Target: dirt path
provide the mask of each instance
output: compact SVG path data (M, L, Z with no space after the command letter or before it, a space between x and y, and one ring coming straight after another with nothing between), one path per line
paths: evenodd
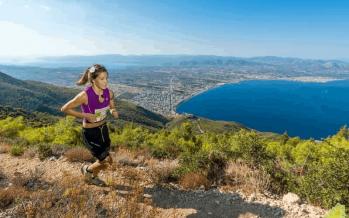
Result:
M117 165L117 167L102 174L101 178L105 180L112 178L116 185L104 188L92 186L90 188L98 191L103 190L106 196L113 193L127 193L128 183L124 181L133 179L124 175L132 168L137 176L141 176L144 179L140 185L144 188L144 196L152 200L153 204L160 212L158 217L239 217L303 217L322 217L326 211L320 208L305 204L289 204L284 202L280 199L268 198L264 196L253 196L246 197L241 194L229 192L221 192L219 189L187 191L174 187L168 186L167 188L157 186L152 183L151 176L147 166L135 167ZM72 163L67 161L64 157L58 159L52 158L41 161L37 158L29 159L21 157L14 157L7 154L0 154L1 166L0 171L4 174L7 179L0 179L0 188L4 188L11 186L10 181L16 175L20 174L27 175L35 173L40 174L41 178L49 183L54 183L63 179L66 174L80 175L80 168L83 163ZM0 217L4 217L8 216L8 212L0 210Z

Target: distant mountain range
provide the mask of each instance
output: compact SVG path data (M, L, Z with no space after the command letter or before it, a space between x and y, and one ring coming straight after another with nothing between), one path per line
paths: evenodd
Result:
M327 69L336 68L342 68L349 69L349 62L341 60L329 60L307 59L294 58L270 56L256 57L246 58L225 56L203 55L128 55L109 54L105 55L85 56L66 56L48 57L26 58L4 58L0 59L0 64L15 65L37 66L40 67L86 67L94 63L101 63L105 65L109 68L120 68L134 66L234 66L249 65L247 66L260 65L285 66L303 66L322 67Z

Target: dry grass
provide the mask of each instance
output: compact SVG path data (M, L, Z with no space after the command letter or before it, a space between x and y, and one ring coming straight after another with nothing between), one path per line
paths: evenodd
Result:
M146 161L150 159L152 159L152 155L150 149L148 148L141 148L143 149L139 149L135 151L135 158L140 159Z
M62 213L65 217L97 217L102 214L98 214L97 206L99 206L99 201L96 195L88 189L80 177L75 176L75 177L69 174L64 174L64 179L55 184L50 187L50 192L43 190L32 192L29 199L21 204L20 210L18 211L18 215L24 215L28 217L62 217Z
M34 189L41 185L45 183L41 178L44 173L40 168L36 167L35 170L30 170L28 174L27 175L19 172L16 172L15 171L14 176L11 180L11 181L14 186L21 187L29 189Z
M141 154L143 153L139 152L135 152L127 149L121 148L117 151L113 157L114 161L119 164L124 165L136 167L137 166L144 165L145 158Z
M25 158L32 159L36 156L37 152L38 151L34 148L29 148L25 150L23 156Z
M118 217L126 218L130 217L139 218L151 218L156 217L159 213L158 209L152 206L152 200L144 197L144 187L142 183L142 175L139 175L135 169L129 168L124 173L126 180L124 180L124 186L129 188L128 194L123 197L125 198L120 199L117 203L117 207L119 212Z
M133 217L137 218L144 217L158 217L159 211L152 204L151 199L144 199L144 189L138 180L129 180L128 186L130 187L129 195L121 196L116 192L109 189L101 188L85 184L81 176L74 176L69 173L65 172L63 176L64 178L51 186L49 191L40 189L35 191L29 191L24 188L26 179L24 175L17 175L17 182L10 188L0 190L0 210L7 209L11 207L15 209L12 212L11 216L16 217L96 217ZM131 174L130 178L136 178L136 175Z
M143 177L143 174L136 169L131 167L125 167L122 173L122 177L124 178L125 184L128 184L133 185L137 182L142 181Z
M150 172L152 176L153 182L157 184L170 182L174 180L173 176L172 178L173 173L179 166L178 160L163 160L161 161L157 159L151 159L146 162L149 168L150 168Z
M4 209L6 209L15 204L28 197L29 193L22 184L24 184L23 179L20 180L22 181L15 180L17 179L12 179L12 185L8 187L2 188L1 186L0 191L0 211ZM7 179L7 177L0 169L0 180Z
M55 144L51 145L51 147L52 155L58 158L61 156L63 156L66 151L70 149L67 146L58 144Z
M118 172L118 177L108 176L106 182L110 187L103 188L85 184L81 175L76 176L68 172L63 172L62 179L53 184L48 184L47 188L41 187L42 176L44 172L37 168L33 171L26 173L15 172L11 182L13 186L0 190L0 210L4 209L13 208L13 217L113 217L160 217L161 210L153 206L152 199L144 195L144 190L145 184L152 183L147 172L128 166L127 166ZM79 148L75 148L65 153L65 157L71 161L86 161L92 157L87 149ZM165 180L178 163L167 161L154 163L158 170L158 175ZM144 164L147 153L134 153L126 151L122 151L125 156L139 160ZM119 185L123 185L129 189L128 195L120 195L115 189ZM113 167L117 167L121 165L114 164ZM36 188L31 188L33 183ZM112 156L117 156L113 152ZM30 157L30 153L26 154Z
M3 170L0 166L0 180L6 179L6 176L3 172Z
M221 185L222 181L224 180L226 167L227 167L227 161L226 157L223 153L219 152L211 152L209 155L209 161L207 173L207 179L211 182L213 186L217 186Z
M261 193L266 190L267 190L270 184L270 179L267 173L261 170L252 169L245 164L240 162L229 162L226 172L226 184L223 188L227 190L235 191L239 189L240 190L247 194L257 193Z
M0 153L9 153L10 149L11 149L11 145L5 142L0 142Z
M192 172L186 174L181 177L179 183L183 188L188 189L194 189L201 188L202 186L206 188L206 189L209 187L210 183L206 176L200 173Z
M20 198L24 198L28 197L29 193L23 188L21 187L17 187L13 186L6 189L0 189L0 210L5 209L12 205L14 202L15 204L16 199Z
M93 162L94 160L94 158L88 149L81 147L75 147L70 149L65 152L65 157L66 157L68 161L75 162Z
M155 217L153 216L146 216L147 209L146 204L142 204L143 198L144 190L141 186L137 185L133 185L135 186L132 186L132 190L126 195L124 199L120 200L117 205L119 209L119 217L133 217L137 218L144 217Z

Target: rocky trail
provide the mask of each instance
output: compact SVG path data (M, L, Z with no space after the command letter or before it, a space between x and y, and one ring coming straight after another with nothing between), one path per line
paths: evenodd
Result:
M1 164L0 189L8 189L14 185L15 178L21 176L26 176L35 174L38 179L26 185L32 190L43 190L50 191L50 187L54 184L64 181L68 175L76 178L76 182L80 184L90 191L100 195L101 200L107 202L107 199L127 199L127 195L135 187L133 180L138 180L137 186L142 188L142 193L143 201L150 201L147 207L146 211L156 208L157 212L155 217L237 217L241 218L258 217L310 217L312 218L323 217L326 211L320 208L302 202L297 196L290 194L279 197L270 195L254 194L247 196L239 192L224 192L220 187L207 190L202 189L194 190L184 190L176 184L157 185L153 182L151 168L145 164L128 164L122 164L122 156L114 153L116 165L101 173L100 177L107 182L108 187L100 187L89 185L83 183L80 169L83 163L70 162L63 155L59 158L52 157L42 161L37 158L14 157L6 153L0 155ZM11 206L4 209L0 207L0 217L14 217L14 212L16 207ZM99 217L109 217L103 209ZM113 207L115 200L111 200L109 207Z

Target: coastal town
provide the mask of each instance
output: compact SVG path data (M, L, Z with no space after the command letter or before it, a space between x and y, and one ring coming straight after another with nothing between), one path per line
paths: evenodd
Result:
M226 84L237 83L241 81L252 80L284 80L308 82L324 82L341 79L349 79L349 64L341 61L312 60L292 58L270 57L243 58L225 57L203 57L199 56L187 57L172 57L169 59L159 56L145 56L137 60L132 57L122 57L130 62L123 67L108 67L109 77L109 87L114 91L116 98L127 100L147 109L166 116L176 116L176 108L181 102L186 100L207 90ZM5 65L0 65L0 70L16 78L26 80L34 80L72 88L79 88L83 89L83 87L77 87L75 83L86 67L28 67ZM101 63L112 66L114 62L118 60L119 56L113 56L113 62L101 61ZM80 62L82 57L77 57L73 62ZM96 57L91 57L91 62L95 61ZM134 65L130 64L138 61L139 65ZM57 66L61 66L62 64L57 63ZM153 62L148 61L153 58Z
M236 83L246 80L286 80L310 82L325 82L339 79L339 77L331 77L325 74L313 75L309 75L304 72L300 73L294 72L287 73L281 72L275 69L263 69L253 68L249 69L226 67L161 67L153 68L138 68L125 70L111 75L110 80L110 86L115 92L117 97L121 99L125 99L150 110L166 116L176 116L176 107L183 101L208 90L225 84Z

